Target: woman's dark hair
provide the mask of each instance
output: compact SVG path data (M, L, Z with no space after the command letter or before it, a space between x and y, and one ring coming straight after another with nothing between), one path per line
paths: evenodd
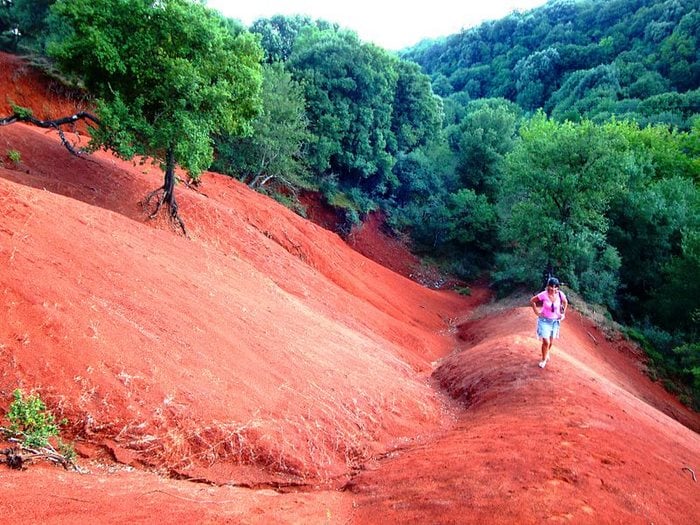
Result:
M560 285L560 281L555 277L550 277L547 282L547 286L559 287Z

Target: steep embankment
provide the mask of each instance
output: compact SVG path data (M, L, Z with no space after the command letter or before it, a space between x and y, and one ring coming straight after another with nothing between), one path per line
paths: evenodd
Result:
M202 194L181 190L181 210L192 236L189 240L146 221L137 201L159 179L101 153L89 159L70 159L53 137L35 129L16 125L2 130L0 140L22 153L20 169L3 169L0 184L4 269L1 288L6 320L0 330L11 365L5 367L2 388L9 393L16 385L41 389L54 405L59 397L61 409L82 434L108 439L137 459L184 471L225 458L270 469L270 475L291 474L290 483L337 476L419 425L438 423L440 403L426 382L432 360L449 350L449 338L439 334L451 312L465 308L466 302L450 294L428 291L353 252L336 236L305 221L229 179L207 174ZM57 170L57 158L65 162L66 171Z
M453 344L446 333L449 316L468 307L469 302L451 293L429 291L354 252L339 238L226 177L206 173L200 193L181 187L178 196L191 238L179 237L167 223L148 220L138 201L161 182L158 169L122 162L103 152L87 158L70 157L50 132L18 124L1 129L0 148L20 152L19 164L7 159L0 173L1 253L4 269L0 284L4 321L0 328L4 361L0 386L7 395L15 388L36 389L71 422L74 433L89 446L106 446L122 462L148 464L207 479L292 484L326 482L347 472L397 440L413 436L415 428L441 426L441 401L427 381L433 360L445 354Z
M19 473L0 466L5 519L20 523L72 523L89 514L95 522L222 522L266 523L509 522L535 523L550 519L584 522L690 523L700 520L698 486L684 467L699 469L700 445L700 420L643 375L639 358L623 340L608 340L576 312L567 321L551 365L539 370L532 315L525 307L500 305L472 315L475 305L488 301L488 292L476 286L472 298L428 290L349 249L341 239L228 178L208 173L199 192L180 185L178 196L191 238L180 237L164 220L149 220L139 201L162 181L156 168L122 162L102 151L85 160L69 156L54 133L14 124L0 129L0 396L8 404L13 388L37 389L57 415L67 417L88 475L37 465ZM72 112L46 99L46 83L15 59L0 54L0 93L22 94L21 105L43 105L49 118ZM11 149L20 153L19 164L7 158ZM8 113L7 96L0 100L0 113ZM219 487L172 478L218 482Z

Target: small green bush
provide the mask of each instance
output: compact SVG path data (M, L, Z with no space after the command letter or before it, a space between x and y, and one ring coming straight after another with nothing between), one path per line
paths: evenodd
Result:
M44 447L49 444L49 438L57 436L59 432L58 426L52 414L46 410L46 406L39 396L35 394L23 397L21 390L17 389L13 393L14 400L10 405L7 417L10 423L9 433L16 437L21 438L25 446L35 448Z
M16 165L20 163L21 161L21 153L18 151L13 149L7 151L7 156L10 161L14 164Z
M59 439L58 442L58 451L68 462L72 462L76 460L77 454L74 447L72 443L67 443Z
M20 106L11 103L11 107L14 114L21 118L25 118L25 119L33 116L33 112L31 109Z

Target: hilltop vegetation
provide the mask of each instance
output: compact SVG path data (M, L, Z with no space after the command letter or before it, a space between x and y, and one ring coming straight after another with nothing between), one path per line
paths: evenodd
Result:
M394 229L410 234L415 250L467 279L487 273L500 291L522 286L534 291L540 284L542 270L551 262L561 280L588 300L603 304L644 343L660 371L681 382L697 397L700 390L699 324L700 224L700 120L698 116L700 11L696 0L554 1L529 13L516 13L436 42L425 42L398 56L359 40L357 35L332 23L301 17L276 17L256 21L250 28L214 14L216 28L250 44L248 57L258 57L259 64L249 64L246 85L256 86L255 76L262 70L262 89L246 98L251 105L237 126L215 130L206 119L187 121L187 133L176 135L194 140L200 149L181 148L180 165L202 167L214 139L214 168L275 196L304 213L295 197L301 188L321 191L328 202L344 210L349 228L371 210L382 208ZM6 0L0 4L0 31L5 48L43 54L73 35L63 11L78 0L35 2ZM131 87L109 82L119 66L104 68L101 90L92 94L104 99ZM154 118L160 115L158 103L135 92L134 104L145 104ZM194 3L186 0L159 1L159 8L195 9ZM151 141L147 152L167 160L168 143ZM141 124L122 144L132 147L145 139ZM158 78L160 63L155 59L142 73ZM186 97L178 97L177 74L173 102L192 108ZM89 78L83 67L72 68L79 82ZM207 74L215 78L221 64L211 63ZM108 127L95 136L125 138L125 134L106 134ZM186 52L176 62L189 72ZM150 35L155 52L163 35ZM98 48L96 55L109 57L110 47ZM81 66L79 53L68 63ZM118 0L138 7L141 0Z
M438 41L425 41L403 53L404 57L419 63L432 80L435 91L445 98L460 101L494 97L502 97L517 103L523 110L532 111L541 108L558 120L579 120L586 118L603 123L612 116L632 119L641 125L663 123L689 130L700 105L700 66L698 60L700 25L700 4L695 0L555 0L538 9L523 13L513 13L503 19L489 22Z

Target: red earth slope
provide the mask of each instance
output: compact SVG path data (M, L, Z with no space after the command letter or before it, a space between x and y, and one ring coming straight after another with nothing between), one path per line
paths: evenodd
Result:
M454 523L570 521L581 523L675 523L700 521L698 486L687 469L700 469L700 419L644 376L639 358L624 341L608 341L589 321L574 312L567 321L553 360L546 370L538 369L532 314L524 307L493 307L474 315L476 305L488 302L488 291L477 286L471 298L425 289L348 248L340 238L225 177L206 173L200 193L180 186L178 196L191 238L180 237L164 220L150 220L138 201L161 183L158 169L123 162L104 152L82 159L69 156L54 133L18 124L0 130L0 397L8 403L15 388L39 392L58 416L69 418L68 437L75 438L85 475L37 464L20 473L0 466L4 519L19 523L73 523L88 516L96 523L198 522L209 523ZM0 68L13 73L0 76L0 112L9 113L6 93L22 93L23 105L42 104L50 118L71 112L48 99L44 82L14 58L0 54ZM11 149L21 153L18 165L7 157Z

